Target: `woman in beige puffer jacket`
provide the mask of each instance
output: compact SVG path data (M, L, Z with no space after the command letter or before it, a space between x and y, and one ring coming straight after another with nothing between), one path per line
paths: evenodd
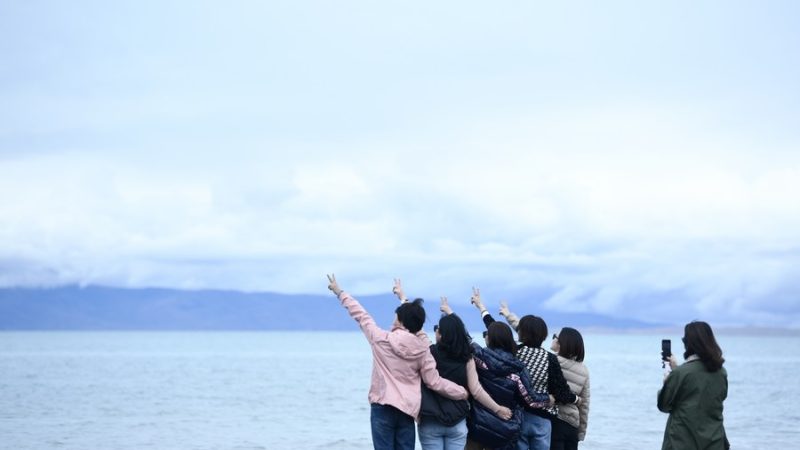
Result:
M579 441L584 441L587 427L590 402L590 379L588 370L583 363L584 357L584 344L581 334L573 328L564 327L558 335L554 335L551 349L557 354L562 371L572 392L580 397L582 401L579 405L569 404L559 406L558 417L552 421L551 450L577 450Z

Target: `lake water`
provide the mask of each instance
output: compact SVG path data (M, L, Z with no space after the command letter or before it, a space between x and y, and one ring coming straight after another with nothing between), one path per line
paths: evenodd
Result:
M371 352L361 333L346 332L0 332L0 449L371 449L367 395L371 370ZM675 352L681 336L586 334L587 364L591 372L592 394L588 433L582 449L615 450L659 449L667 416L655 408L656 393L663 379L659 356L661 338L672 338ZM729 396L725 404L725 423L733 449L777 449L800 448L800 384L795 381L800 368L800 337L719 336L729 376Z

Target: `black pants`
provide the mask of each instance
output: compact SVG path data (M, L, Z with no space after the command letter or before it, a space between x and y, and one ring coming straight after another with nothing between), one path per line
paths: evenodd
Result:
M552 421L551 441L550 450L577 450L578 446L578 429L572 426L566 422L555 417Z

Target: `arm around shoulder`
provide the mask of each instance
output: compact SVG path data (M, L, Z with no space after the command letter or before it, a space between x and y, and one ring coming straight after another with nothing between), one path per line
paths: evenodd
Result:
M483 388L479 380L474 359L470 358L466 365L467 380L470 393L476 400L489 410L493 411L496 415L500 415L500 413L504 407L496 403L491 397Z
M463 387L455 383L440 376L436 368L436 363L429 350L423 358L420 369L420 375L422 380L426 386L435 392L448 398L454 400L464 400L468 398L468 393Z
M557 403L564 404L570 404L580 402L579 398L576 394L572 393L565 378L557 357L553 353L548 353L548 390L555 398Z

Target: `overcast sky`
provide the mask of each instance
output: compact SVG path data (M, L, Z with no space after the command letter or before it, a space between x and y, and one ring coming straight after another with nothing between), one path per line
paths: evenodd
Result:
M326 272L335 272L345 289L359 295L389 292L393 277L402 277L409 292L433 300L446 293L454 304L466 304L472 286L480 286L492 310L503 297L520 313L549 310L579 311L678 323L697 318L721 325L800 326L800 2L501 2L322 2L7 1L0 3L0 286L49 286L78 283L136 287L214 288L291 293L326 293Z

